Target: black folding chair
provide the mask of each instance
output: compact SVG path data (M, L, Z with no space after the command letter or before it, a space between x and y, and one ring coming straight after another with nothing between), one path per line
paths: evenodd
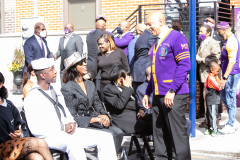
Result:
M149 156L150 160L154 160L154 158L151 148L147 139L145 135L138 134L140 135L132 134L127 134L124 136L131 136L130 147L129 145L128 155L129 157L132 153L133 142L135 144L137 151L141 159L141 160L145 160L144 153L145 155L145 147L147 151ZM142 137L142 139L144 143L143 147L142 149L138 140L138 135L141 139Z

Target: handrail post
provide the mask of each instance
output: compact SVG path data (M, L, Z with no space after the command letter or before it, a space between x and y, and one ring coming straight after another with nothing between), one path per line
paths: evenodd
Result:
M218 23L218 19L217 15L218 15L217 3L215 0L214 5L214 16L215 24L216 24L214 28L215 32L217 29L216 28Z
M139 23L142 23L142 6L140 4L138 7L138 11L139 15L138 13L139 17Z
M232 11L231 9L232 15L232 25L233 23L232 27L232 30L235 34L235 15L234 6L232 6ZM230 5L230 7L231 7L231 6Z
M196 0L191 0L190 3L190 58L191 62L190 79L190 115L189 115L191 122L191 137L195 137L196 127Z

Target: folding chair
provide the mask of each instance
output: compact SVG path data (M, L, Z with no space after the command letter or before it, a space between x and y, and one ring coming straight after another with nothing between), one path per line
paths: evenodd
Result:
M145 160L144 156L145 152L145 147L147 150L148 154L150 158L150 160L154 160L154 157L150 146L148 141L147 140L146 136L144 135L139 134L139 135L134 134L130 134L131 138L129 149L128 154L129 157L132 153L132 151L133 141L135 145L138 153L141 159L141 160ZM142 139L144 143L143 148L141 148L140 144L137 137L138 135L141 139L142 137ZM129 136L127 133L125 136Z

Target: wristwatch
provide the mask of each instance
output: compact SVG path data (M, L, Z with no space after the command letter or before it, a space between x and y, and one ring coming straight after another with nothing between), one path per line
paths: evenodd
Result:
M171 93L175 93L175 92L173 89L169 89L170 94Z
M228 79L224 76L223 75L223 80L227 80Z

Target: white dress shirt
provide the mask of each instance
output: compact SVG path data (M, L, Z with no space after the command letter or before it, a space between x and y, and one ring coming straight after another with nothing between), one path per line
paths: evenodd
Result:
M42 44L43 42L45 53L45 57L47 57L47 52L48 54L47 49L47 48L44 42L40 37L35 34L34 34L39 44L41 49L42 49Z
M64 48L65 48L69 40L73 33L73 31L69 36L65 36L64 39Z

